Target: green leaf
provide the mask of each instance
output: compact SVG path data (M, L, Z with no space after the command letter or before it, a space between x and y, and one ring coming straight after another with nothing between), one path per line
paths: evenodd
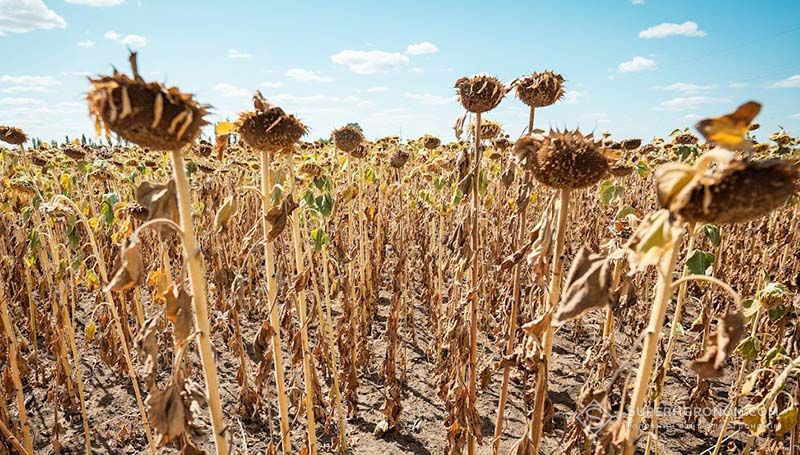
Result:
M314 243L315 251L321 251L323 247L329 244L330 240L326 232L322 228L318 228L311 231L311 237Z
M322 195L317 197L315 201L316 208L318 212L327 218L331 216L332 211L333 207L333 199L330 193L325 193Z
M743 359L748 360L752 360L756 358L759 354L760 350L760 344L756 336L750 336L741 341L737 348L738 353L739 352Z
M745 299L742 303L744 316L748 319L755 316L758 312L760 308L760 304L757 300L753 299Z
M786 313L786 309L784 305L779 305L779 306L772 308L768 310L768 315L771 321L776 321L782 318Z
M636 163L635 167L636 171L640 178L645 178L649 176L652 171L651 170L649 166L645 162L640 160Z
M774 346L764 355L763 365L768 368L772 367L774 364L782 358L786 357L786 353L783 347L779 346Z
M600 199L604 204L608 205L621 197L624 193L624 187L616 184L610 180L606 180L601 183L600 188Z
M710 275L714 264L715 258L714 254L705 252L701 250L695 250L687 260L686 265L689 271L693 274Z
M708 224L704 226L704 231L707 237L711 243L714 247L719 247L721 240L720 228L717 226L712 224Z

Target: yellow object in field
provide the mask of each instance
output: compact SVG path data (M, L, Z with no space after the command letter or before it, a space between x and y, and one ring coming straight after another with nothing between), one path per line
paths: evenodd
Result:
M696 128L707 140L729 150L739 150L748 149L752 146L752 142L747 138L747 134L750 129L750 125L753 120L761 110L761 104L753 101L740 105L733 113L724 115L720 117L705 119L697 123Z

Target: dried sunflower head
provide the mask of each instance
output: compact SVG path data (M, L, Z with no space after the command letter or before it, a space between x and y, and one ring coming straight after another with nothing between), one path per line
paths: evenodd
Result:
M430 135L426 135L422 137L423 141L423 145L426 149L431 150L438 148L441 144L441 140L437 137Z
M179 150L187 144L193 142L206 122L203 117L207 114L208 105L199 105L190 94L183 93L176 87L165 88L162 84L154 82L145 82L138 72L136 53L132 52L130 56L133 78L115 71L113 75L90 79L92 88L87 95L90 113L94 117L98 135L103 129L114 132L124 139L144 147L148 147L159 150Z
M502 133L502 126L498 123L490 120L482 121L480 127L481 139L485 139L490 140L498 136ZM470 131L474 136L475 132L475 127L474 123L470 123Z
M502 82L495 77L490 75L478 75L470 77L463 77L457 80L455 84L459 97L459 101L468 112L479 113L486 112L496 107L506 94L506 89Z
M786 160L774 159L755 161L737 158L730 152L718 150L704 154L693 166L676 163L665 165L656 171L657 194L659 203L685 221L722 224L738 223L761 217L782 206L786 200L800 189L798 182L800 171L796 165ZM713 162L718 164L711 168Z
M548 70L540 73L535 72L528 76L525 76L517 80L515 85L517 97L527 105L531 107L544 107L549 106L560 100L564 95L564 91L563 87L564 79L561 75Z
M364 140L364 136L361 130L354 125L348 124L333 131L331 136L336 147L346 153L352 153L359 147Z
M4 126L0 125L0 141L8 143L12 145L18 145L22 144L28 140L27 135L19 128L8 126Z
M546 135L528 135L521 138L515 143L514 152L524 169L531 170L535 178L544 185L561 189L576 189L585 187L595 184L609 172L609 164L598 141L594 140L591 134L585 136L577 130L573 131L562 131L552 130Z
M391 167L398 169L403 167L406 164L410 157L409 153L399 148L398 148L392 156L390 162Z
M307 132L306 126L299 120L293 116L286 113L279 107L270 105L259 91L253 96L255 111L241 113L237 123L239 134L245 144L256 150L272 152L285 151L290 152L295 143Z

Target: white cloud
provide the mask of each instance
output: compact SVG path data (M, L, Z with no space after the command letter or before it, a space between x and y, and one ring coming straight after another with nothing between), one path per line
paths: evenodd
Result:
M24 33L42 29L46 30L59 28L60 29L65 28L67 24L65 19L46 6L42 0L3 0L0 4L0 37L8 33Z
M335 79L327 77L322 76L315 71L296 68L293 68L286 71L285 76L290 79L295 81L304 82L331 82Z
M260 84L260 87L267 88L279 88L283 86L284 85L282 82L278 81L265 81Z
M139 48L147 46L147 38L141 35L134 34L130 34L123 36L114 31L107 31L104 35L105 38L119 43L128 46L135 48Z
M698 120L704 117L696 113L690 113L683 116L682 119L687 120Z
M594 113L587 113L582 115L581 117L589 120L594 122L598 124L605 124L611 122L609 118L607 113L603 112L598 112Z
M219 83L213 86L213 90L218 93L222 96L228 98L236 98L241 97L245 98L250 97L253 93L249 90L245 88L226 83Z
M408 99L420 102L422 104L432 106L445 105L449 104L454 103L456 99L454 96L450 97L446 97L432 94L428 93L419 93L405 92L404 97Z
M645 0L631 0L631 3L634 5L643 5L645 4Z
M91 76L91 73L87 71L70 71L68 72L61 72L60 74L63 76L82 77L86 77Z
M384 86L375 86L373 87L369 87L366 91L369 93L374 93L385 92L389 90L389 88Z
M782 80L773 83L768 86L771 88L800 88L800 74L797 74Z
M584 93L576 90L566 90L564 94L563 103L566 104L577 104L584 95Z
M90 6L93 7L108 7L117 6L123 4L125 0L66 0L67 3Z
M48 92L53 88L61 85L60 81L50 76L33 76L27 75L17 76L3 75L0 79L0 83L11 85L1 91L5 93L44 92Z
M654 70L658 67L654 60L645 57L639 56L635 56L632 60L621 63L618 66L618 71L622 73L635 72L650 70Z
M87 48L95 46L96 42L91 40L83 40L76 43L78 47L85 47Z
M749 84L740 82L736 82L732 81L730 83L729 81L728 87L731 88L739 89L748 87Z
M0 99L0 106L24 106L43 105L44 101L39 99L19 97L7 97Z
M419 55L434 54L438 52L438 47L432 43L427 41L409 45L404 52L408 55Z
M661 103L654 110L667 111L678 111L691 110L706 105L713 104L717 104L729 102L729 100L725 98L719 98L704 96L689 96L685 97L679 97L668 100Z
M708 34L704 31L699 29L698 24L692 21L687 21L680 24L666 22L640 31L638 37L646 39L652 39L663 38L673 36L698 37L703 37Z
M696 93L716 89L718 85L701 85L679 82L678 82L665 86L657 86L653 87L653 89L665 91L672 91L684 93Z
M795 119L800 119L800 113L798 113L796 114L792 115L788 118Z
M424 72L424 68L420 67L414 67L409 71L416 73L422 73Z
M252 56L252 54L244 52L234 48L232 48L228 50L228 58L231 59L250 59Z
M267 98L270 100L293 104L328 104L333 103L354 105L358 107L365 107L373 104L354 96L339 97L320 94L316 95L298 96L284 93Z
M366 75L380 73L384 73L392 70L396 70L408 64L410 60L407 56L399 53L392 53L378 50L364 51L347 49L331 56L332 63L346 65L350 71L357 74Z

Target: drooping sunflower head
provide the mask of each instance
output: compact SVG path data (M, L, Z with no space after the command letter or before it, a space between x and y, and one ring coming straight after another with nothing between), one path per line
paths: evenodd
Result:
M455 84L458 94L460 103L467 111L475 113L483 113L495 108L500 102L506 94L506 89L503 83L493 76L483 74L470 77L463 77L457 80Z
M534 72L517 80L516 84L516 91L517 97L527 105L531 107L544 107L549 106L560 100L564 95L564 78L559 74L547 70L543 72Z
M179 150L189 143L193 142L206 122L203 117L207 115L209 106L198 104L191 94L183 93L176 87L168 88L157 82L147 82L139 75L137 63L137 54L132 52L129 59L132 67L133 77L114 71L113 75L89 79L92 87L87 96L90 114L94 117L97 133L112 131L124 139L140 146L160 150Z
M535 178L544 185L561 189L579 189L595 184L609 172L609 165L600 143L593 138L591 134L583 135L579 130L571 131L562 131L552 130L546 135L532 135L524 136L515 143L514 152L523 167L531 170Z
M264 99L263 95L257 91L253 98L255 110L241 113L236 123L238 132L245 144L255 150L271 152L291 152L294 146L307 131L307 127L298 119L287 113L280 107L272 105Z
M348 124L333 131L331 136L336 147L346 153L352 154L361 144L364 140L364 135L360 128L354 124Z
M20 128L8 126L4 126L0 125L0 141L2 141L12 145L18 145L22 144L27 141L28 137Z

